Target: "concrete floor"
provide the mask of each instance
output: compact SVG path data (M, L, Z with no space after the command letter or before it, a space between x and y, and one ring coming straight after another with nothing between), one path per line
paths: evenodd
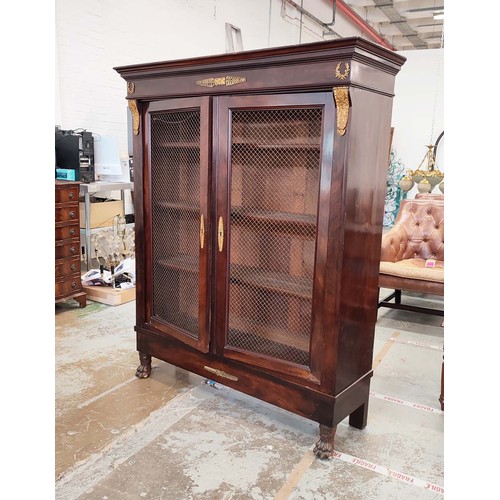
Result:
M379 309L374 352L374 370L367 427L362 431L349 427L346 420L339 424L335 441L337 455L327 462L314 459L312 449L318 436L318 424L220 385L211 388L203 378L154 359L152 377L144 380L135 379L134 373L138 363L134 330L135 301L113 307L89 301L86 308L80 309L75 301L56 304L56 417L55 496L60 500L195 499L350 499L431 499L444 497L444 415L439 409L440 382L444 332L440 317L387 309ZM435 297L412 294L404 296L407 302L443 308L442 300Z

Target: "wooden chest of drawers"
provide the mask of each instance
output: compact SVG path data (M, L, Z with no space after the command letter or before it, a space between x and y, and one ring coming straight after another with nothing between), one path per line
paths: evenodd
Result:
M86 307L86 294L83 290L81 280L80 249L79 224L79 182L60 181L55 180L55 302L72 299L77 300L81 307Z

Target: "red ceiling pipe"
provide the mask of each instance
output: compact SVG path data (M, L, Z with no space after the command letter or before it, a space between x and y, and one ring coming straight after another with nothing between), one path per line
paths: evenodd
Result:
M372 27L367 23L342 0L337 0L336 3L338 10L344 14L348 19L359 27L378 43L391 50L395 50L397 49L393 46L384 38ZM332 4L335 0L331 0Z

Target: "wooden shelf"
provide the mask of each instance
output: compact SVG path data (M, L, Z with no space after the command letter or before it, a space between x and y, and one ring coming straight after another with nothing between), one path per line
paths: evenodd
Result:
M292 295L307 300L312 300L312 280L304 277L293 276L286 274L234 264L230 266L231 271L230 282L236 285L244 285L262 289L277 293Z
M162 259L158 260L156 264L161 267L175 269L185 272L194 273L198 273L199 269L199 260L197 256L183 255L179 255L171 258Z
M286 143L288 142L276 143L258 143L243 141L235 141L233 140L232 144L233 148L248 148L260 150L270 150L268 149L277 150L294 150L292 151L302 150L316 152L320 152L321 144L318 142L305 142L301 143L295 142Z
M271 342L279 344L289 351L291 348L302 351L308 355L309 349L309 337L299 337L286 330L268 325L262 325L241 317L233 315L230 319L230 329L229 336L239 333L241 336L248 337L254 336L259 337L255 340L258 344L260 339L264 339ZM235 346L235 343L230 344Z
M259 210L237 207L232 207L231 214L231 219L232 223L238 223L243 225L248 224L263 224L277 226L274 229L278 228L300 234L303 233L315 234L316 222L316 215L291 213L287 212Z
M157 144L157 146L166 148L171 149L179 148L186 149L200 149L200 142L195 142L180 141L176 142L163 142L159 144Z
M200 210L200 205L193 205L187 202L180 202L176 203L168 202L160 202L155 204L155 208L156 207L167 210L179 211L190 212L199 214Z
M152 318L162 323L181 329L184 333L193 338L196 338L197 336L194 332L198 332L199 328L198 318L185 314L177 312L175 322L168 321L172 319L164 316L156 316L154 312Z
M292 295L305 300L312 300L312 280L308 278L293 276L283 273L274 272L261 269L257 269L247 266L232 264L230 282L236 285L244 285L269 291L274 293L278 293ZM161 267L175 269L185 272L192 273L198 273L199 269L198 264L199 262L198 257L187 255L157 260L157 264Z

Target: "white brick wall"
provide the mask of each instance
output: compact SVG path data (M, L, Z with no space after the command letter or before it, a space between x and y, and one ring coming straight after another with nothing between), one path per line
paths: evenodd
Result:
M175 59L221 53L225 51L225 22L231 23L242 30L244 50L299 43L299 38L302 43L321 40L323 29L305 18L301 36L299 32L299 14L292 6L286 5L286 17L282 17L282 0L56 0L56 38L57 48L56 71L56 123L64 129L84 128L96 134L116 136L122 156L127 156L126 84L112 68L121 65ZM329 0L304 3L305 8L314 9L314 15L326 22L331 21L332 9ZM354 36L360 33L337 14L336 30L342 29L342 36Z

